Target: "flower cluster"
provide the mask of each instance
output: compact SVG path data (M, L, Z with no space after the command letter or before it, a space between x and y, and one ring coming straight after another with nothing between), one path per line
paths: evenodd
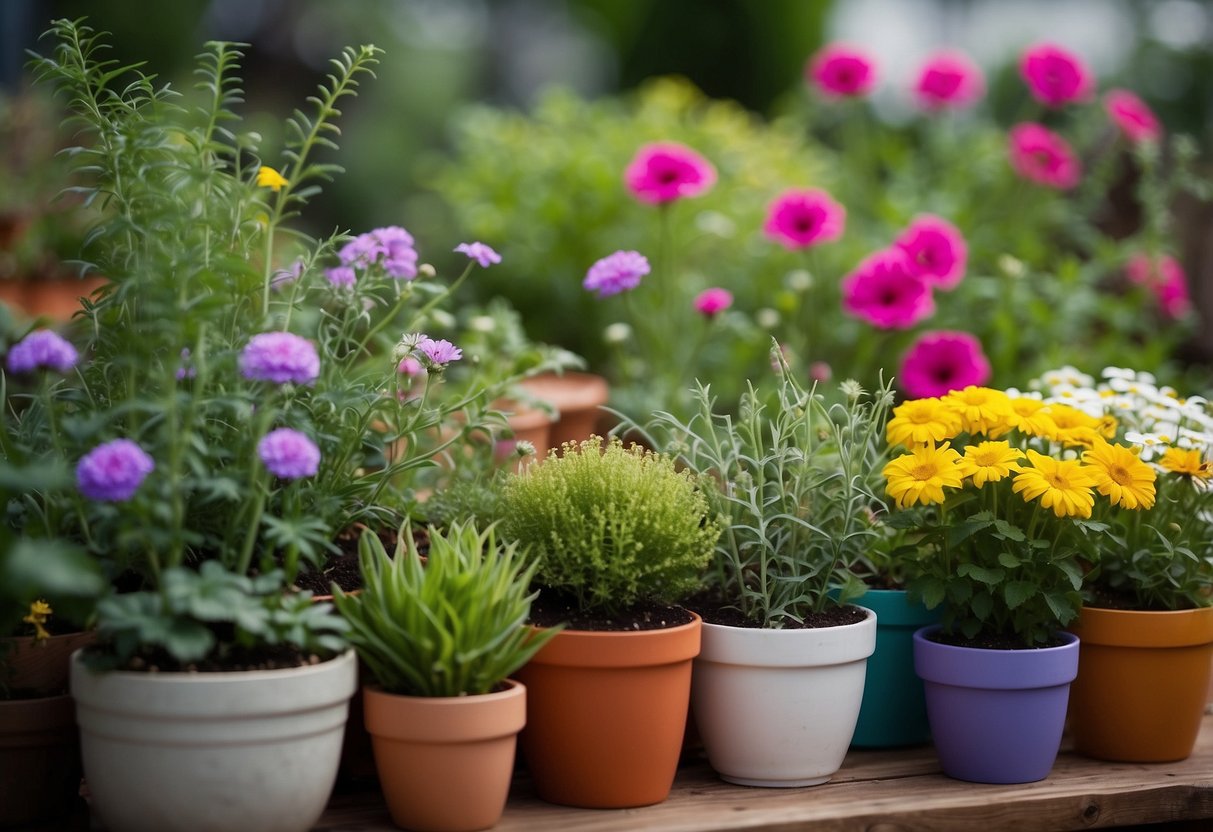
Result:
M349 287L354 285L360 273L378 265L392 279L411 281L418 276L418 254L414 246L414 239L408 231L398 226L389 226L362 233L347 243L338 251L339 265L325 270L326 277L333 285L339 287Z

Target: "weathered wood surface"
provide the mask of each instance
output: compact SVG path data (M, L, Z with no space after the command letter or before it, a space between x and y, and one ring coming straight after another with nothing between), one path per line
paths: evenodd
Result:
M1049 778L1034 784L1007 786L968 784L941 775L932 747L900 751L852 751L830 784L787 790L742 788L721 782L703 761L692 760L681 765L669 800L656 806L626 810L580 810L550 805L535 798L524 775L517 779L498 832L718 832L722 830L777 832L862 830L866 832L1034 830L1075 830L1172 821L1208 820L1208 829L1213 830L1213 716L1206 716L1195 754L1184 762L1151 765L1103 763L1063 751ZM316 829L327 832L387 832L394 829L378 791L336 794Z

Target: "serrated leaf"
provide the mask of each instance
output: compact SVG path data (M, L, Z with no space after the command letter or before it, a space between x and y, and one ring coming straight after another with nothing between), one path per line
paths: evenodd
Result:
M1004 584L1003 591L1004 598L1009 609L1015 609L1032 597L1039 591L1035 584L1025 581L1010 581Z
M1000 583L1005 578L1005 573L1002 569L983 567L976 564L968 563L958 565L957 574L963 577L968 577L990 586Z

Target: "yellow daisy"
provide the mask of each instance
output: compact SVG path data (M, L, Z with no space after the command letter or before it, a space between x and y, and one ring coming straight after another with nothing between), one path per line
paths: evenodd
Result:
M1056 433L1057 427L1049 416L1045 403L1037 399L1020 397L1008 399L1009 412L1007 418L1009 426L1028 436L1050 437Z
M258 187L267 187L276 192L280 191L282 187L288 184L288 180L283 177L277 170L268 166L261 166L258 171L256 183Z
M1201 481L1208 480L1213 476L1213 461L1202 459L1201 452L1197 449L1185 449L1172 446L1165 451L1158 464L1166 470Z
M1029 449L1026 454L1033 467L1021 470L1013 482L1013 491L1020 494L1027 503L1038 498L1042 506L1053 510L1057 517L1075 516L1086 518L1090 517L1094 501L1092 490L1098 483L1087 467L1077 460L1058 460Z
M1009 425L1009 397L1002 391L969 385L962 390L952 390L942 401L960 416L964 430L971 434L992 434L1005 433Z
M952 438L961 430L961 421L959 415L946 406L937 398L923 398L905 402L892 410L893 416L887 424L887 437L890 445L903 445L907 448L924 443L938 443Z
M1134 451L1123 446L1110 444L1100 438L1082 456L1096 479L1099 492L1108 497L1113 504L1129 509L1150 508L1154 505L1156 493L1155 486L1156 472L1140 459Z
M1061 403L1048 404L1047 413L1055 426L1055 431L1047 437L1066 445L1079 445L1091 448L1096 438L1100 438L1100 421L1078 409Z
M882 471L887 481L887 492L902 508L918 504L939 504L945 501L944 487L961 488L963 484L957 465L960 454L946 444L937 448L933 445L925 445L914 448L910 453L899 457L889 462Z
M45 628L46 621L53 613L51 606L44 600L36 600L30 604L29 613L21 620L34 626L35 630L34 641L42 641L48 639L51 635Z
M998 482L1011 474L1023 470L1017 461L1025 456L1021 450L1011 447L1007 441L986 441L974 446L966 447L964 457L957 463L962 477L971 478L974 485L980 488L987 482Z

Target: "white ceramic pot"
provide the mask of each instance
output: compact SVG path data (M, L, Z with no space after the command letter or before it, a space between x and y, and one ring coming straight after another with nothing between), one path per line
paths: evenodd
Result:
M356 658L351 650L332 660L302 668L225 673L178 673L92 672L82 663L80 651L72 656L71 685L81 732L83 764L93 809L110 832L229 832L236 829L263 832L302 832L311 828L324 810L335 779L350 698L356 690Z
M692 704L697 727L710 763L724 780L742 785L769 787L798 787L824 783L840 768L856 726L864 688L867 659L875 649L876 615L864 607L865 620L841 627L775 630L703 624L701 652L693 663Z

